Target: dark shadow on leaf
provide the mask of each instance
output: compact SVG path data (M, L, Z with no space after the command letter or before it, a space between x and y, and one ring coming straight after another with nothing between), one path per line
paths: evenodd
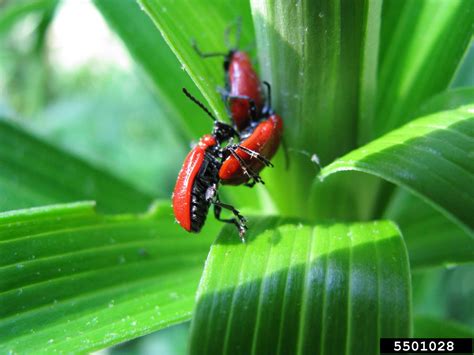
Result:
M299 348L303 354L323 353L328 354L342 354L348 347L354 354L378 354L378 340L381 336L390 337L408 337L410 333L410 291L408 270L403 246L398 237L394 237L335 251L315 257L309 264L300 263L251 281L239 284L235 287L216 291L212 287L198 299L192 326L191 354L218 354L222 353L243 354L294 354ZM238 274L238 280L246 280L259 265L243 265ZM207 265L208 272L219 265ZM232 274L232 270L222 269L221 273L228 273Z

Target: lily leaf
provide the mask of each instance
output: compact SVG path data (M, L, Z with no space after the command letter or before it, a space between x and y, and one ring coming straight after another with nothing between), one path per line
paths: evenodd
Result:
M227 48L224 39L225 29L232 25L234 35L237 30L236 21L240 17L242 21L240 46L248 46L253 35L253 30L248 2L242 1L214 1L210 2L204 0L194 1L191 7L186 0L174 1L171 5L168 1L158 0L138 0L153 21L161 32L164 38L207 101L222 120L227 120L223 102L216 88L224 86L223 57L204 59L199 56L192 46L192 40L196 41L202 51L207 52L226 52L231 48ZM208 19L212 17L212 23ZM234 45L233 41L230 45Z
M442 112L420 118L362 147L357 149L323 168L320 177L325 178L337 172L351 170L361 171L378 176L386 180L406 188L444 212L466 229L467 233L473 233L474 225L474 162L474 106L465 106L460 109Z
M79 159L56 148L24 132L15 126L0 119L0 185L0 211L58 203L62 203L88 199L97 200L99 211L116 212L144 212L152 201L151 197L108 173L100 170Z
M288 147L291 168L285 171L283 159L275 160L275 169L268 171L269 191L274 198L279 211L286 215L295 215L296 210L300 217L315 218L308 200L313 200L317 210L328 209L327 214L338 214L332 209L336 204L319 197L327 193L315 194L316 198L308 199L313 173L318 167L315 162L326 164L354 148L357 141L359 120L368 121L374 107L375 97L381 1L363 1L359 3L335 0L292 2L277 0L255 0L251 2L261 70L261 77L272 84L272 105L285 121L285 137ZM351 194L358 191L347 191Z
M367 80L372 82L376 79L374 73L368 73L369 63L377 58L377 39L368 38L367 28L371 28L373 22L380 20L380 1L363 1L361 5L350 2L326 0L296 3L278 0L251 1L259 49L262 77L272 83L272 93L275 108L289 124L285 128L291 147L317 153L322 163L326 163L354 147L356 140L356 126L359 95L359 78L367 75ZM375 34L376 30L369 34Z
M406 243L410 259L410 266L413 271L422 268L442 266L450 267L462 263L474 262L474 240L466 231L450 220L444 215L425 202L406 191L400 190L395 195L384 216L386 218L395 221L402 231L404 239Z
M238 243L236 233L225 228L211 249L197 294L197 304L191 327L191 354L240 353L244 354L279 353L322 353L340 354L348 351L359 354L378 354L378 339L382 336L404 337L410 335L410 280L408 260L403 241L396 226L388 221L347 224L334 224L310 225L289 220L275 218L255 219L250 229L247 244Z
M42 353L63 352L87 352L131 339L181 321L190 319L196 290L204 261L211 243L218 231L216 223L208 223L203 233L198 237L189 237L174 222L168 200L165 205L146 215L100 215L95 213L93 202L49 206L0 214L0 315L1 353L26 353L37 352L40 348Z
M450 83L463 55L469 46L473 33L472 19L474 15L474 3L469 0L457 0L447 1L427 0L422 3L411 1L385 0L383 6L378 88L378 93L376 114L373 126L375 137L383 134L413 119L417 109L424 101L446 89Z

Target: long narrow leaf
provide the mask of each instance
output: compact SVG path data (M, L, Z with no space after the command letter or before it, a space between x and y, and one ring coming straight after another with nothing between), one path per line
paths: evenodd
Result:
M138 0L159 29L168 44L212 108L219 114L220 118L225 120L226 116L223 103L216 87L224 87L223 57L204 59L200 57L192 47L192 41L195 40L203 52L222 52L226 53L229 49L224 41L224 33L226 28L234 24L240 16L242 23L242 33L240 46L249 46L253 31L248 3L244 1L230 1L220 0L211 2L204 0L193 1L192 6L186 1L182 0L172 2L161 0ZM232 33L235 33L237 27L234 25ZM235 41L229 44L234 45Z
M94 213L93 203L76 203L9 212L0 215L0 353L18 353L87 352L124 341L190 318L194 302L194 296L205 259L211 242L217 233L216 224L209 223L202 235L190 238L174 222L171 209L167 206L158 208L153 214L138 216L104 216Z
M473 233L474 225L474 162L472 156L474 149L474 106L466 106L456 110L443 112L418 119L342 157L323 169L321 173L321 179L334 173L347 170L356 170L375 175L408 189L448 214L452 218L466 228L469 233Z
M378 339L382 336L404 337L410 335L410 280L407 254L397 228L390 222L320 225L295 224L291 221L273 218L256 220L251 226L248 244L238 243L236 234L225 230L213 246L208 258L197 296L197 307L192 321L191 354L289 354L304 353L341 354L349 352L356 354L378 354Z
M322 162L326 163L354 147L356 138L356 127L358 106L360 77L368 73L361 68L368 70L368 63L362 61L366 55L368 61L377 57L377 47L371 49L374 53L364 54L364 45L371 41L365 37L370 7L376 5L377 1L364 1L360 4L341 1L310 1L298 3L276 0L265 1L252 1L252 8L256 29L262 73L263 77L271 82L275 109L289 122L285 128L291 145L296 149L305 149L310 152L317 152ZM380 17L376 12L372 17Z
M474 3L469 0L458 0L442 1L438 0L410 1L386 0L383 5L379 79L378 88L377 113L374 123L375 135L380 135L400 126L414 118L413 114L426 99L446 89L451 81L463 55L468 47L472 37L473 31Z
M296 210L302 216L310 217L308 193L316 161L326 164L355 147L360 113L366 123L372 114L375 98L378 45L378 29L380 20L381 2L377 0L357 2L334 0L293 2L277 0L251 1L253 18L256 31L262 77L272 84L272 103L276 111L283 117L285 124L285 137L290 155L290 169L285 172L283 159L276 160L277 169L269 172L269 189L277 204L280 211L288 215L294 215ZM315 203L330 208L338 203L328 204L326 200L316 198Z
M22 131L18 128L0 119L0 211L58 203L89 199L97 200L98 210L112 212L140 212L145 211L153 198L121 181L109 173L102 171L88 164L73 156L59 150Z

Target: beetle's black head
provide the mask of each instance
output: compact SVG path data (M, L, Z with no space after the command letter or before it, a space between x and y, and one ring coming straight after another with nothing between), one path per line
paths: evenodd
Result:
M215 121L213 130L212 134L216 139L219 144L232 138L232 137L237 135L237 133L234 128L230 125L226 123L218 121Z

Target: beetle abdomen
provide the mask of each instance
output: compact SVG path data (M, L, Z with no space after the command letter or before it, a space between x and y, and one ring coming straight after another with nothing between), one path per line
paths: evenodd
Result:
M202 164L193 184L191 202L191 232L199 232L204 224L207 216L211 201L206 199L207 191L210 186L218 184L218 175L221 164L213 155L206 153Z

